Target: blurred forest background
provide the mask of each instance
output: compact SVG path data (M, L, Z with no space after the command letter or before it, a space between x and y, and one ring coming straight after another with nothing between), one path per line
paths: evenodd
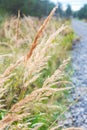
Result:
M24 13L26 15L36 16L40 17L47 16L52 9L55 5L54 3L48 0L0 0L0 12L1 14L5 13L14 14L12 15L17 15L19 9L21 12L21 17ZM68 4L67 7L66 11L63 11L62 6L62 4L61 3L57 3L59 4L59 7L56 12L60 17L62 17L66 15L69 17L72 13L71 8L70 4L69 6Z
M23 14L27 15L36 16L40 17L47 16L52 9L55 5L54 3L49 0L0 0L0 13L1 15L8 14L17 15L19 9L21 12L21 16L23 16ZM63 10L62 5L61 3L57 3L59 4L59 7L56 12L56 15L60 17L70 17L72 14L74 17L85 18L87 19L87 4L82 7L79 11L73 12L71 6L69 5L68 4L66 10Z

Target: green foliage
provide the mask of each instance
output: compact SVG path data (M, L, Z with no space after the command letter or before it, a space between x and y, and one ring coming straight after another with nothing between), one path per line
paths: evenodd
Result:
M70 5L67 5L67 8L65 13L67 18L71 18L70 17L72 14L72 10Z
M11 14L16 15L18 14L18 10L20 10L21 14L22 17L24 13L26 15L36 16L40 17L47 16L52 9L55 5L54 3L48 0L0 0L0 14L6 13L10 13ZM66 11L63 11L62 5L59 1L58 4L58 8L56 12L56 16L59 17L67 17L69 18L72 14L71 6L69 4L67 7Z
M0 120L3 119L7 112L5 111L7 110L0 110Z
M58 4L58 10L57 8L56 12L60 18L61 17L63 16L63 12L62 5L59 1Z
M33 127L38 126L36 125L41 123L42 125L42 127L37 130L42 130L47 129L49 122L47 119L47 115L44 113L37 113L39 114L35 114L35 116L28 120L25 121L29 121L30 119L31 125L28 127L35 128ZM48 119L49 119L49 118L48 117Z
M87 4L86 4L78 11L73 12L73 16L80 19L85 19L86 21L87 17Z
M80 19L84 19L82 18L87 19L87 4L86 4L79 10L78 15L78 16Z
M71 50L72 48L72 44L71 44L74 38L74 33L73 32L69 34L64 37L61 44L66 50Z
M39 16L39 17L48 15L48 14L52 9L54 7L54 3L51 2L47 0L0 0L0 8L7 10L8 13L9 11L9 13L17 15L19 9L21 11L21 15L26 14L24 15L38 16Z

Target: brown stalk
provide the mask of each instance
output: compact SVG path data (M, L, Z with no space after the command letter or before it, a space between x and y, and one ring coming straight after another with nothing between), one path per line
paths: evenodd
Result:
M32 44L30 51L28 52L25 60L28 60L31 56L33 52L33 50L34 50L38 43L38 41L41 36L42 35L43 31L47 25L47 24L51 18L58 7L57 5L54 9L53 7L53 9L47 18L42 25L37 33L35 38Z
M25 57L26 58L22 58L22 60L18 60L15 64L13 64L7 68L3 75L3 77L8 76L20 63L25 60L26 61L30 58L33 52L33 51L37 45L38 43L38 41L40 37L42 34L42 33L46 26L49 21L56 10L58 6L57 6L54 8L53 9L47 18L44 22L42 26L40 28L32 44L32 46L30 50ZM19 24L20 14L20 10L18 13L18 27L19 29ZM17 39L18 37L18 32L20 31L17 31ZM18 29L17 28L17 30L18 30Z

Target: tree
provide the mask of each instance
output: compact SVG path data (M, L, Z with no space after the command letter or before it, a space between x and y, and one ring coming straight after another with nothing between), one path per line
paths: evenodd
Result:
M86 20L87 18L87 4L85 4L78 12L78 17L81 19L85 18Z
M3 11L4 9L8 12L12 14L17 15L18 10L22 11L21 12L22 15L24 12L25 15L38 16L39 17L48 15L48 14L53 7L55 6L54 3L53 3L48 0L0 0L0 10L2 7Z
M0 9L1 7L4 11L4 9L8 11L7 12L11 13L12 14L16 14L17 15L19 9L21 11L24 4L24 1L22 0L0 0Z
M58 9L56 11L56 15L57 13L59 17L62 17L63 15L62 5L59 1L58 3Z
M68 3L67 8L65 12L67 18L71 18L70 17L72 14L72 10L70 5Z
M78 11L75 11L72 13L73 17L76 17L74 18L78 17Z

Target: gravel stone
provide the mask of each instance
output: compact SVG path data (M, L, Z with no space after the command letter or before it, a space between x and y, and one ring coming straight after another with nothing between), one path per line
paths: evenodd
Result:
M87 23L85 23L81 21L76 20L72 20L72 26L76 34L81 37L81 38L80 42L75 44L74 42L74 47L72 48L74 48L71 53L72 61L72 66L74 70L74 73L71 79L72 79L73 84L75 85L75 90L74 88L71 92L71 97L73 100L77 100L75 99L79 98L77 102L72 106L70 107L69 112L65 114L66 119L65 124L66 127L70 126L75 127L80 127L85 129L83 130L87 130Z

